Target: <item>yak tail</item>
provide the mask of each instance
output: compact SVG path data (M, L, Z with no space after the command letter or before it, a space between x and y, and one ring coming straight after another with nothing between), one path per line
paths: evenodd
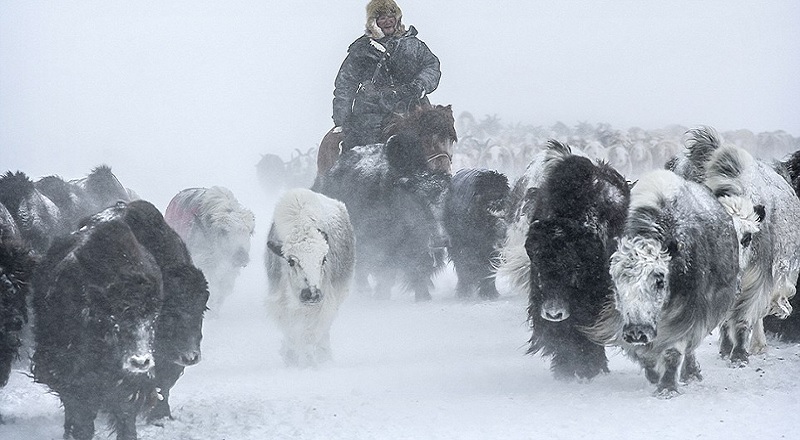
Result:
M702 175L707 163L714 151L718 149L721 145L721 141L717 131L710 127L703 126L691 129L687 132L688 137L686 141L686 156L692 165L701 172Z
M744 192L740 178L748 162L752 160L748 153L741 149L736 147L725 147L715 152L710 158L708 162L705 183L716 197L731 196L741 196Z

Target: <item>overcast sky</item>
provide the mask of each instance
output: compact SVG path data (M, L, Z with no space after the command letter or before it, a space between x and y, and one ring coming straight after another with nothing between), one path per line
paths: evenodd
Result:
M333 80L350 43L363 32L365 1L150 0L146 1L0 1L0 169L23 170L35 178L54 173L76 179L101 162L111 165L122 181L162 208L179 189L195 186L256 184L254 166L262 153L275 152L288 159L292 151L313 149L332 124L330 117ZM800 137L800 2L787 0L641 1L457 1L401 0L405 23L417 26L420 36L440 59L443 75L439 89L430 97L434 103L452 104L456 114L467 110L479 118L496 114L503 122L541 125L609 122L616 127L660 128L668 124L710 125L722 130L745 128L758 132L782 129Z

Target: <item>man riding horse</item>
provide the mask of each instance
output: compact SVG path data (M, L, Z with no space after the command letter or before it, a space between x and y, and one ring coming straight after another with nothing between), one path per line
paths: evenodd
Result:
M381 131L393 115L406 113L421 106L431 106L427 96L437 88L441 76L439 60L422 41L417 38L417 30L411 25L407 30L401 21L402 13L398 5L392 0L371 0L366 7L367 17L365 34L352 43L335 79L333 106L333 119L335 127L330 134L338 133L342 140L342 153L358 145L366 145L381 142Z

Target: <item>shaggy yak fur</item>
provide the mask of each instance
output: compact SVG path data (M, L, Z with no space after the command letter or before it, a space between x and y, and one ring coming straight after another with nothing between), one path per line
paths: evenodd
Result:
M765 317L764 322L765 330L777 334L781 339L791 342L800 342L800 312L796 311L800 308L800 295L796 295L789 301L793 311L789 317L783 320L770 316ZM797 196L800 197L800 151L796 151L786 161L776 164L781 173L786 176ZM800 278L797 283L796 288L800 287Z
M706 166L706 184L718 198L737 197L746 199L757 207L761 207L759 231L754 233L747 249L743 249L741 292L720 331L720 354L724 357L730 356L731 363L741 366L748 362L749 353L758 353L766 347L763 319L768 315L775 315L783 320L793 311L789 301L795 294L800 264L800 201L789 183L768 164L756 160L743 149L731 146L720 146L714 152Z
M46 385L60 397L65 412L64 437L79 440L93 439L94 421L99 410L108 412L118 439L136 439L135 419L138 413L157 398L156 386L151 377L154 362L152 352L155 321L162 302L162 283L161 272L153 257L137 240L125 222L118 218L97 222L73 234L57 238L37 268L33 283L34 297L33 306L37 321L35 329L36 350L33 357L33 374L35 381Z
M499 295L495 283L493 262L505 237L506 225L505 219L507 208L509 189L507 177L499 172L483 169L462 169L453 176L445 201L445 212L444 217L445 227L450 238L448 253L458 277L456 292L457 298L472 298L476 290L480 299L496 299Z
M119 204L120 213L138 240L151 254L155 259L162 272L164 299L155 327L154 356L155 362L154 379L163 399L159 399L147 416L149 421L156 423L163 418L172 418L169 403L170 390L184 372L185 367L197 364L201 358L202 324L209 297L208 285L202 271L194 266L186 246L177 233L167 224L159 211L150 202L134 201L125 205Z
M306 189L295 189L287 192L276 205L268 238L265 260L269 289L267 298L268 314L277 324L283 333L284 337L281 353L287 365L296 366L314 366L331 358L330 327L340 305L349 292L353 275L355 254L354 234L347 210L343 203Z
M678 394L678 380L701 379L700 369L695 357L695 350L704 338L722 322L738 291L739 271L737 234L731 217L705 186L684 179L667 170L656 170L642 176L631 192L631 200L623 234L611 259L610 271L614 286L614 300L605 307L600 321L590 329L593 339L621 345L627 354L644 367L646 378L657 386L656 395L669 398Z
M508 225L507 233L499 254L496 273L497 278L505 281L509 286L513 294L528 296L530 291L530 259L525 249L525 245L530 225L530 218L534 210L536 195L546 176L550 167L564 158L571 155L571 149L568 145L557 142L549 142L544 150L540 151L527 167L523 175L519 177L509 195L509 207L506 221Z
M0 258L0 388L4 387L8 380L12 364L19 356L19 350L22 344L21 337L23 327L28 320L26 300L29 293L29 284L36 262L29 249L23 245L19 238L11 227L7 227L5 222L9 219L10 215L3 205L0 205ZM0 413L0 424L3 417Z
M56 204L38 190L30 179L22 172L11 173L10 171L0 176L0 201L10 213L26 244L38 255L43 255L46 251L55 237L69 233L71 229Z
M235 281L241 269L248 264L252 236L254 232L255 220L253 213L248 209L240 204L229 189L217 186L207 188L196 188L181 190L170 202L163 217L185 242L194 263L203 273L208 281L211 294L211 311L218 311L224 300L232 293Z
M74 184L86 191L98 212L117 203L119 201L127 202L138 198L132 191L124 187L112 172L110 167L106 165L100 165L91 170L87 177L70 181L70 183Z
M417 301L430 300L431 277L445 265L443 250L447 243L447 236L443 224L444 198L450 179L448 174L429 170L420 144L414 136L399 134L390 138L387 143L356 147L344 153L329 172L319 178L312 189L328 196L342 201L347 207L355 232L357 256L355 279L360 292L369 292L368 275L373 275L377 280L374 292L375 297L389 298L397 273L401 273L406 286L413 290Z
M597 321L605 304L611 299L612 283L609 273L609 258L616 249L616 241L622 233L630 196L628 185L624 178L606 162L595 164L584 156L565 156L552 164L533 200L533 210L525 247L530 260L530 285L528 315L532 331L529 352L552 356L551 368L556 378L569 380L574 378L589 379L608 369L604 346L590 340L584 332Z
M148 420L153 421L170 416L169 392L186 366L199 362L203 315L208 295L206 281L201 271L193 266L184 244L153 205L144 201L135 201L128 204L121 202L87 219L78 232L60 239L58 246L54 244L37 272L35 283L34 307L39 320L36 330L37 350L34 356L34 378L59 394L65 407L65 436L72 435L75 439L91 438L94 428L93 421L99 409L110 413L118 438L135 438L135 416L149 409ZM132 355L124 354L130 345L138 351ZM66 350L69 343L76 349Z

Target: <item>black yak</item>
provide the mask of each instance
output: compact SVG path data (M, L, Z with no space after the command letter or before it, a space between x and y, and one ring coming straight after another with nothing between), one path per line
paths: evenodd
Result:
M187 366L199 362L203 315L208 297L207 284L201 271L192 265L188 251L178 235L166 223L158 210L149 202L135 201L128 204L121 202L85 220L80 230L65 238L49 252L45 263L37 271L36 284L45 290L34 295L34 304L40 324L36 327L37 350L34 356L34 378L50 387L60 395L65 406L65 435L90 439L95 415L99 409L110 412L119 438L135 438L135 415L148 409L148 420L155 422L170 415L169 391ZM121 331L130 331L131 325L122 325L131 319L142 320L139 309L148 305L154 292L143 296L138 290L127 294L128 282L141 290L157 291L156 310L158 315L139 336L147 336L147 341L140 339L137 347L147 353L138 355L142 366L138 374L115 361L122 343L132 336ZM80 353L68 358L60 352L68 341L83 348L92 362L83 359ZM89 375L76 385L67 380L72 373ZM53 326L65 322L70 323L63 335L56 335ZM84 309L88 314L97 304L96 318L86 323ZM61 298L61 307L55 311L53 297ZM137 301L137 307L130 306L127 301ZM119 301L123 310L113 309ZM89 343L101 349L93 352ZM94 397L87 401L86 393L92 393ZM86 329L82 335L74 332ZM129 404L124 400L133 397Z
M12 364L19 356L19 350L22 344L21 335L23 327L28 320L27 306L26 301L29 291L30 282L36 262L30 251L21 241L11 224L6 223L10 216L4 206L0 203L0 389L8 382ZM0 424L3 417L0 413Z
M151 253L162 272L164 298L155 327L154 356L155 362L154 379L162 397L148 413L148 420L153 422L172 417L169 402L170 390L184 371L185 367L199 363L201 356L202 325L209 294L206 280L201 270L194 266L186 246L177 233L167 224L159 211L149 202L138 200L127 204L121 203L108 211L117 212L129 227L140 244Z
M616 240L621 235L630 197L629 185L617 171L605 162L593 163L588 158L572 155L563 157L550 167L532 201L533 205L525 248L530 261L530 285L528 315L532 331L530 353L542 352L544 356L552 356L551 369L558 379L590 379L608 369L604 346L590 340L584 332L599 319L603 307L610 299L612 284L609 272L609 258L616 248Z
M118 439L136 439L135 419L140 411L157 399L156 387L151 377L154 364L153 345L155 322L163 300L161 271L152 255L138 242L126 223L120 219L110 216L71 234L56 239L37 268L33 283L34 295L33 306L37 321L34 331L36 344L32 367L34 380L46 385L60 397L65 412L64 437L87 440L94 436L94 421L99 411L108 412Z
M386 144L376 144L356 147L344 153L327 173L319 177L312 189L345 203L355 232L357 255L355 278L359 291L368 291L367 275L376 276L375 297L389 298L396 274L400 272L407 287L414 291L416 301L430 300L431 276L444 265L444 258L440 254L447 240L442 221L444 198L450 179L448 174L429 170L420 142L414 136L399 134L390 138Z
M444 224L450 239L448 254L453 264L458 277L456 295L460 298L471 298L476 291L481 299L494 299L500 296L495 285L494 262L505 237L507 225L505 219L508 206L509 187L507 177L496 171L484 169L465 169L459 171L453 176L445 200Z
M656 170L642 176L631 191L631 199L624 231L610 262L610 271L614 286L614 298L604 309L601 320L590 329L594 339L622 345L627 354L644 367L646 379L657 385L656 395L669 398L678 394L678 380L703 379L694 352L703 339L723 321L739 290L739 244L736 230L730 215L705 186L682 178L667 170Z

